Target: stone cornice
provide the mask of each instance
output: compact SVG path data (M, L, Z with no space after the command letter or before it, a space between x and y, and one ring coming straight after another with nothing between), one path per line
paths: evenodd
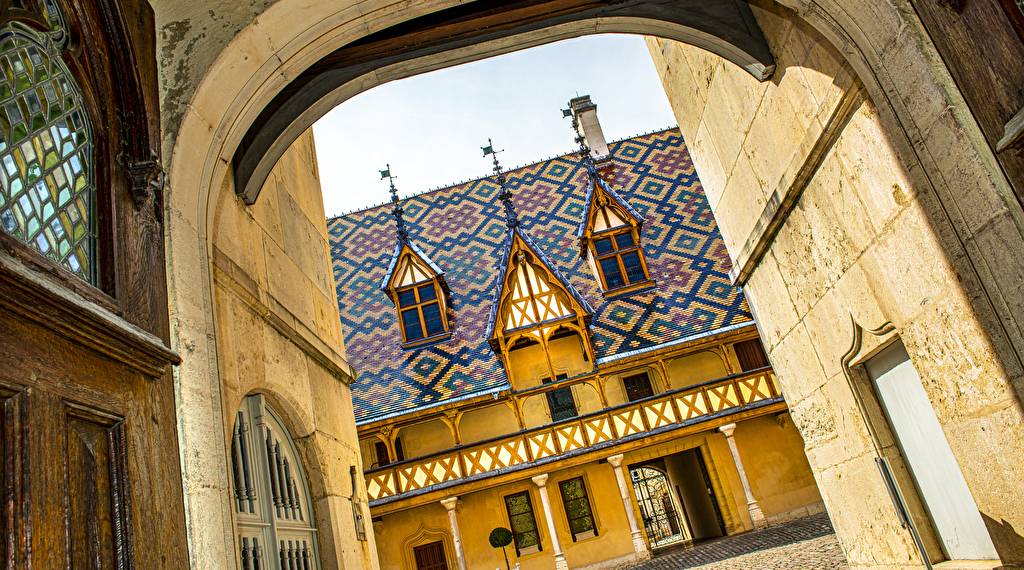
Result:
M837 75L837 83L844 77L847 83L841 95L834 92L821 103L804 139L796 150L739 253L735 255L735 263L730 273L733 284L739 287L743 287L768 250L807 186L843 131L864 98L864 86L846 66L846 74Z

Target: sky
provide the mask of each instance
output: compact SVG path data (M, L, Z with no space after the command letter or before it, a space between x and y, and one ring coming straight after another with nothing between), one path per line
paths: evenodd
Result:
M561 111L576 95L591 95L605 136L609 142L677 125L642 36L603 34L558 42L380 85L343 102L313 126L326 213L329 218L390 200L388 182L378 174L389 164L400 198L491 174L491 159L483 157L481 149L491 137L503 167L510 169L571 152L576 149L569 119L563 119Z

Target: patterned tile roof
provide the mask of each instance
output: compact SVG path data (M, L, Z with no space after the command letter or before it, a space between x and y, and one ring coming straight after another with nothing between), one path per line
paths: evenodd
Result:
M590 331L598 359L752 320L744 297L731 285L728 275L731 263L679 130L671 129L610 144L615 163L600 173L621 198L646 219L640 241L656 287L605 299L586 261L581 258L576 235L589 179L574 153L507 172L513 200L524 229L560 273L574 286L594 310ZM444 272L452 294L450 305L452 340L403 352L396 310L378 286L388 268L397 238L388 206L384 205L328 220L334 272L348 359L360 375L351 388L357 422L364 423L391 414L509 387L502 365L486 341L496 271L500 264L507 231L495 181L485 178L407 198L402 202L411 238Z

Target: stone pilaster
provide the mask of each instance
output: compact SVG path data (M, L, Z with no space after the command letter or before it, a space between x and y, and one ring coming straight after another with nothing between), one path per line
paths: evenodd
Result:
M458 566L458 570L467 570L467 566L461 538L456 509L458 497L450 497L439 501L446 508L452 533L454 547Z
M629 485L623 473L622 467L623 455L619 454L608 457L606 460L613 468L623 504L626 512L629 524L635 552L643 559L649 559L651 555L642 532L639 527L637 522L630 497Z

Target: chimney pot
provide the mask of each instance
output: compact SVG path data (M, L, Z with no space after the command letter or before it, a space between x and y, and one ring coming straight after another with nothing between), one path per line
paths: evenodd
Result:
M582 130L582 134L586 140L587 145L591 150L591 155L595 163L600 166L609 163L612 158L597 116L597 106L591 100L589 95L584 95L570 100L570 106L576 116Z

